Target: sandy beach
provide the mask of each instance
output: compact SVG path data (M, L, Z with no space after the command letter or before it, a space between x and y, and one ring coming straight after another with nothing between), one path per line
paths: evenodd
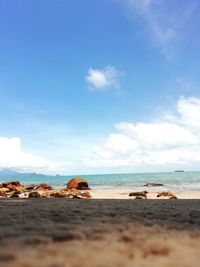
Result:
M200 200L132 200L74 199L0 199L0 267L7 267L65 267L120 266L172 266L192 267L199 266L200 258L199 250L200 244Z
M133 197L129 197L129 193L132 192L143 192L141 191L146 190L148 191L147 198L150 199L158 199L157 196L158 192L169 191L167 190L163 190L162 187L158 189L157 187L155 188L148 188L142 187L139 189L136 188L133 190L126 188L116 188L100 190L91 190L91 194L92 198L97 199L133 199ZM200 199L200 193L199 191L179 192L175 192L173 191L172 193L177 196L178 199ZM161 197L161 199L168 199L165 197Z

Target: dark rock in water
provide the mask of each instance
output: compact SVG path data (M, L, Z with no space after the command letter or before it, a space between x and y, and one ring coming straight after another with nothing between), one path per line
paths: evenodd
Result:
M148 183L143 186L151 187L162 186L165 186L163 184L155 183Z
M132 192L128 195L130 196L134 196L138 198L143 198L147 199L147 196L148 192L147 191L143 191L141 192Z
M67 184L67 189L72 189L74 188L80 190L87 190L91 189L89 188L87 180L82 178L74 177L76 178L72 178Z
M50 185L43 183L37 186L36 187L35 189L38 190L52 190L53 189Z
M39 192L35 191L34 192L30 192L29 195L30 198L40 198L41 196Z

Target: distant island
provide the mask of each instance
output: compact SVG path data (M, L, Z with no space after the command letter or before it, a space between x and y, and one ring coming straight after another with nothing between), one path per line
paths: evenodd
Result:
M14 170L5 168L6 169L1 169L0 172L0 179L17 179L29 177L35 178L42 177L47 177L47 175L34 173L26 173L18 172ZM48 176L50 176L49 174Z
M184 172L184 170L176 170L173 172Z

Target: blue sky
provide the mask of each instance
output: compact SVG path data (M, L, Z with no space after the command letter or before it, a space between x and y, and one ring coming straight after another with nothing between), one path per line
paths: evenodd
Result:
M93 1L36 0L0 1L0 127L0 167L10 167L25 171L32 170L50 173L82 173L168 170L183 166L187 169L197 169L200 162L200 156L196 150L200 145L200 138L198 134L200 103L200 74L200 36L199 31L200 19L199 15L200 7L199 1L145 0L99 0ZM167 136L171 136L169 141Z

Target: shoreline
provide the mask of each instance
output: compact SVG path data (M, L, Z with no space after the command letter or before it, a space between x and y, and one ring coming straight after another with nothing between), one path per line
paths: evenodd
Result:
M136 188L133 189L135 190L123 189L119 189L111 188L109 189L103 189L105 190L97 189L92 189L90 192L93 199L134 199L133 197L129 197L129 193L134 192L132 191L138 192L143 191L146 189L144 188L139 190ZM200 199L200 190L196 192L192 191L176 192L178 191L170 191L173 193L177 196L178 199ZM152 191L152 187L149 191L149 189L147 189L148 193L147 196L147 200L150 199L166 199L166 197L163 197L157 198L157 193L165 191L169 191L167 190L160 190L162 189L156 190L155 187Z
M193 191L190 187L190 191L185 188L176 186L172 187L164 185L160 183L148 183L143 186L134 187L134 186L127 187L117 186L101 187L95 186L95 189L90 187L87 180L83 178L75 177L66 183L66 187L62 188L58 187L52 187L51 184L47 184L43 183L35 185L24 185L19 181L14 181L2 182L0 185L0 199L5 198L18 198L22 199L31 198L61 198L68 199L66 198L93 199L169 199L200 199L200 191L197 186Z

